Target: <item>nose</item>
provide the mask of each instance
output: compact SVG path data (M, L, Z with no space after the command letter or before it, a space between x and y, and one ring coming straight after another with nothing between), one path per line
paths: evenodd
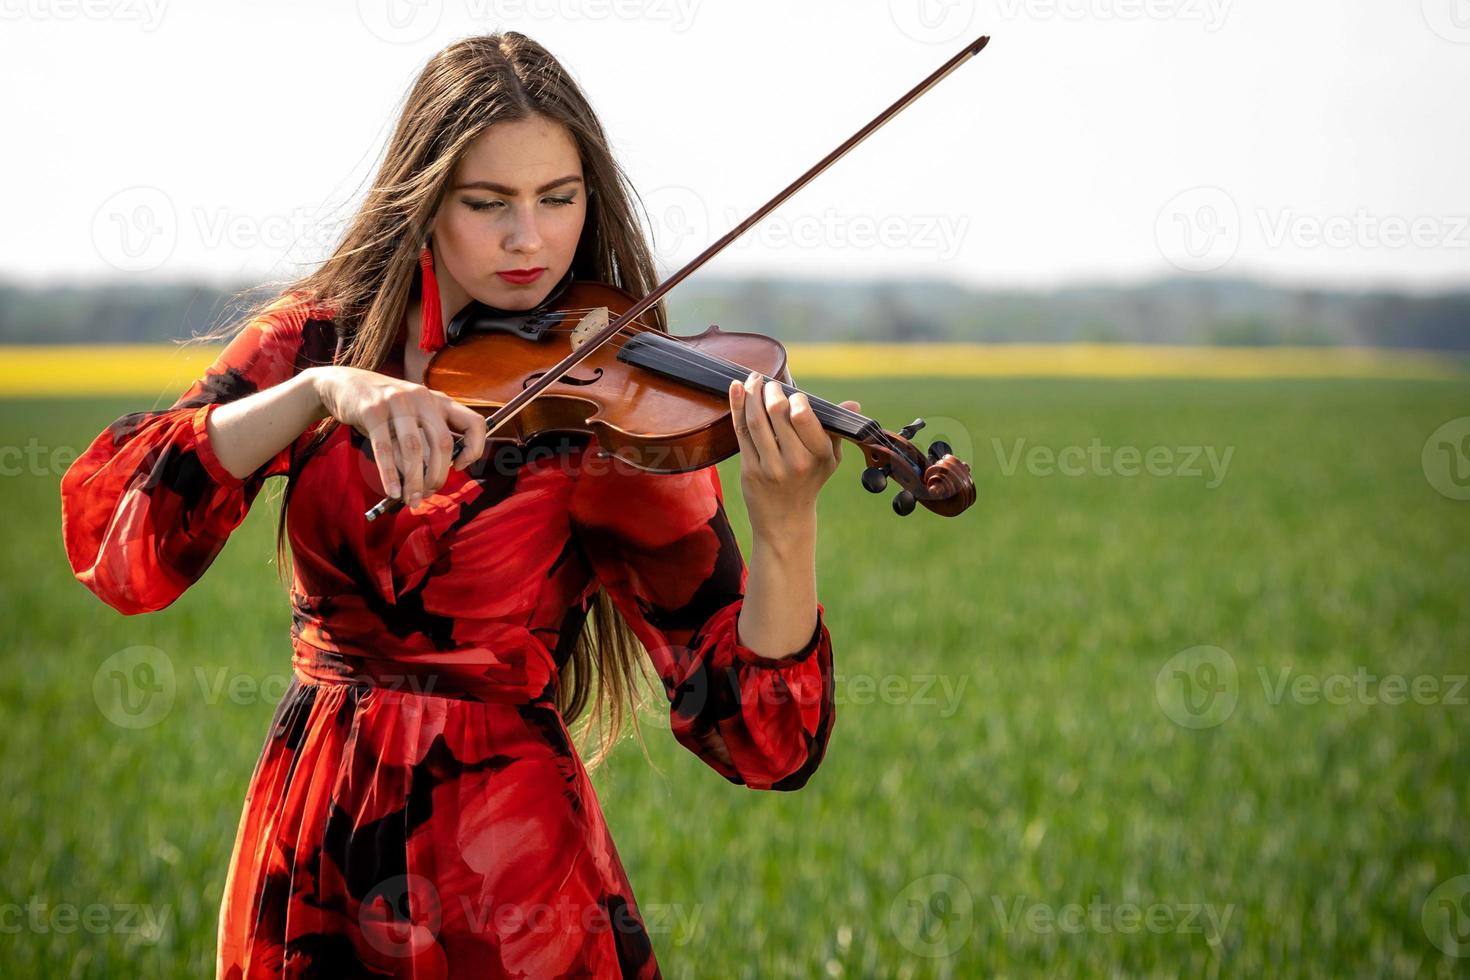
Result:
M533 255L541 250L543 244L534 205L514 209L511 226L503 245L506 251L526 255Z

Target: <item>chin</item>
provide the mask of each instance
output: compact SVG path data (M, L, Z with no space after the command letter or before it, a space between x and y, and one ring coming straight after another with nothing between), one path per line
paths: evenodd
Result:
M474 297L484 304L498 309L511 310L531 309L545 300L560 277L552 279L549 271L534 283L526 287L513 287L497 280L494 284L488 284L482 295Z

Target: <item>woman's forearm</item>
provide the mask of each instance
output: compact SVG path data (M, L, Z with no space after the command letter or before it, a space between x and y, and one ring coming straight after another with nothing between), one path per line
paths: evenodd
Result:
M738 618L737 637L741 644L770 659L783 659L798 652L806 646L816 627L817 596L815 563L816 513L814 507L809 517L805 515L793 522L778 536L757 534L754 538L744 601Z
M223 404L209 414L208 433L213 448L222 465L232 474L242 479L262 466L302 434L308 427L327 416L316 388L317 373L323 368L308 368L289 379L252 395Z

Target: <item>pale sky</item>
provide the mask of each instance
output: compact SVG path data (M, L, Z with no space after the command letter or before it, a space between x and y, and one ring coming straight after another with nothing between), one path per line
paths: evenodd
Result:
M582 82L651 213L664 266L683 264L973 38L991 34L988 47L704 268L707 275L933 277L977 285L1042 287L1081 281L1134 281L1182 271L1342 287L1470 285L1470 0L601 0L344 0L338 3L151 0L0 0L6 232L0 242L0 275L13 279L233 280L291 275L325 253L336 225L371 175L408 84L433 52L465 34L516 28L545 44Z

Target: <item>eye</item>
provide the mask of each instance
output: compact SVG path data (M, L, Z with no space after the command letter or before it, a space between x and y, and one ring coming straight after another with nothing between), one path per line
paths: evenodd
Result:
M504 203L498 200L488 201L476 201L467 199L463 199L463 203L467 205L471 210L477 212L486 210L496 206L500 206Z
M543 203L547 203L556 206L564 206L572 204L575 200L575 196L567 196L563 197L551 197L543 198Z

